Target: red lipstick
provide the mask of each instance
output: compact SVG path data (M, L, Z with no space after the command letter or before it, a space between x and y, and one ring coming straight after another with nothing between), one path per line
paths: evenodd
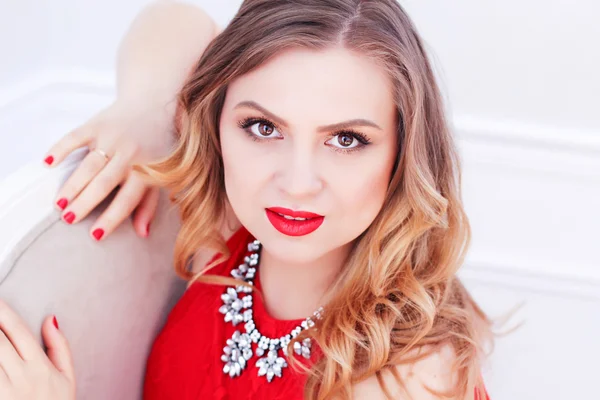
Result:
M289 236L303 236L311 233L318 229L324 220L324 216L305 211L294 211L289 209L278 207L266 208L267 217L273 226L280 232ZM302 218L300 219L293 219L295 218Z

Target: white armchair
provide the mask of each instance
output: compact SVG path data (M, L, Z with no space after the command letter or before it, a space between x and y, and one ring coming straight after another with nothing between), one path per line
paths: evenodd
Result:
M141 398L146 358L155 335L161 327L168 312L185 289L185 283L175 276L172 265L174 241L179 228L179 216L163 191L150 237L146 239L137 236L130 223L125 223L103 241L95 242L88 233L92 223L106 206L109 200L98 206L89 217L74 225L64 223L52 204L58 189L81 159L80 153L73 155L58 168L48 169L37 163L26 166L0 183L0 296L20 314L39 337L42 319L49 314L56 315L61 329L69 339L76 369L78 399L91 400L128 400Z

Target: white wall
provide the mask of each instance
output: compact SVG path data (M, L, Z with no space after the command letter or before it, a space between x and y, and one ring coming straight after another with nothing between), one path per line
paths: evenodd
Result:
M500 316L518 304L524 304L508 327L523 320L524 326L500 340L485 374L493 400L589 398L595 396L596 361L600 358L600 274L599 234L600 218L600 100L600 52L598 48L600 3L590 0L506 0L499 2L472 0L404 0L404 4L429 45L447 97L464 161L464 199L472 222L474 238L468 262L461 274L477 299L492 316ZM31 1L0 0L0 179L29 160L39 160L51 143L112 99L114 54L118 41L137 10L149 1L82 0ZM240 4L240 0L198 1L224 26Z
M462 275L475 296L492 316L500 316L516 305L523 304L507 328L522 322L522 326L513 333L499 339L486 375L493 399L557 399L597 398L595 362L600 356L600 258L598 251L600 218L600 96L600 53L597 42L600 37L600 26L594 20L600 13L600 3L591 0L567 1L507 0L499 2L470 0L436 1L409 0L404 3L431 48L450 103L464 161L464 199L473 227L473 244Z

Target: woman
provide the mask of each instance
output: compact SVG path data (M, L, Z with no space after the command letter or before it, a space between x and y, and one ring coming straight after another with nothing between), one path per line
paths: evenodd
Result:
M119 193L138 193L139 210L152 209L145 185L129 183L134 177L167 188L180 211L182 226L175 248L175 269L190 282L187 291L174 308L149 357L145 388L145 399L231 398L300 399L356 398L473 399L485 396L480 373L480 349L489 332L488 321L455 276L470 240L469 226L460 199L460 171L454 145L445 120L440 94L418 34L406 14L394 0L367 1L353 0L246 0L229 26L209 43L178 95L177 142L172 152L158 162L135 166L134 173L126 168L136 151L102 148L100 136L74 135L49 153L59 161L78 138L94 149L71 181L71 193L62 204L66 222L75 222L75 203L92 204L101 191L95 189L116 171L128 171ZM44 398L59 398L52 389L72 393L72 368L67 364L64 372ZM46 330L61 340L58 355L69 360L65 340L47 323ZM217 255L207 264L201 248L217 250ZM97 118L102 122L119 113L112 111ZM97 240L103 236L96 227L91 233Z

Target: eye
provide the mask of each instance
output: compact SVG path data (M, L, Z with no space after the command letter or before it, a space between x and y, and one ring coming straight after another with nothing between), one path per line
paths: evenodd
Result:
M347 151L356 150L369 144L370 144L370 140L366 136L361 134L357 132L349 131L345 131L336 134L329 140L325 143L333 146L336 150Z
M357 139L353 136L351 134L345 133L341 133L334 136L331 140L333 145L337 147L344 148L352 148L356 147L359 143Z
M259 118L247 118L239 123L240 128L244 129L247 134L254 140L272 139L277 138L282 136L276 128L274 124L269 121L265 119Z

